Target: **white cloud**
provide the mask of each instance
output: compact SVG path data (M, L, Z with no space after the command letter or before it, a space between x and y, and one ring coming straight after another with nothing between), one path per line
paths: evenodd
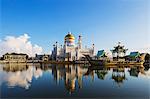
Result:
M15 52L18 53L25 53L29 55L30 56L34 56L37 52L37 54L41 54L42 52L42 47L39 46L35 44L32 44L31 41L29 41L30 36L29 38L28 34L25 34L18 37L12 36L7 36L2 40L0 40L0 56L1 56L6 53L8 52L9 53Z

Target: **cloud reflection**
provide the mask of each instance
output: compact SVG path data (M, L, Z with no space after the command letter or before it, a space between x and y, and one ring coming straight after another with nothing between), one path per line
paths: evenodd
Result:
M36 67L30 66L29 67L27 70L20 71L12 72L11 71L7 73L8 72L3 73L2 81L7 82L7 83L9 87L13 87L18 86L26 89L30 89L29 88L31 85L31 83L34 76L37 80L40 76L42 76L43 73L41 69L40 68L36 69L34 68Z

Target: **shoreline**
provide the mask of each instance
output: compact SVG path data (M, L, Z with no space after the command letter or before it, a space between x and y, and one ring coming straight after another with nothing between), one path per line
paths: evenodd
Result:
M48 64L61 65L75 65L79 64L80 65L81 64L82 65L97 66L93 64L94 65L91 64L87 61L31 61L17 62L19 61L15 62L1 61L0 60L0 64L7 64L22 65L29 65L34 64L32 65L36 64L34 65L38 64L41 65L46 64L44 65ZM146 66L150 67L150 64L149 63L145 63L141 62L143 63L139 62L126 62L128 63L124 62L115 62L111 61L113 62L105 63L102 65L98 65L99 67L103 66L108 67L142 67Z

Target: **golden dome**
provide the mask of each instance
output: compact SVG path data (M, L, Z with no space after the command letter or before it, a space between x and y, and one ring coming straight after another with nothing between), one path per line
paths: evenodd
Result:
M68 39L76 40L75 39L75 38L73 34L69 33L65 36L65 40Z

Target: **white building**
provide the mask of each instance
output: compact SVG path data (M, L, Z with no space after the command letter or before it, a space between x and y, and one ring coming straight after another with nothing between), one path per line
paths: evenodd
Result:
M64 46L60 45L62 46L58 46L57 42L52 46L54 47L52 53L52 59L58 61L69 61L82 60L84 56L84 54L88 55L93 56L94 52L94 43L91 48L83 48L82 45L82 40L80 34L78 39L78 43L76 46L75 42L75 38L74 35L69 32L65 37L64 40Z

